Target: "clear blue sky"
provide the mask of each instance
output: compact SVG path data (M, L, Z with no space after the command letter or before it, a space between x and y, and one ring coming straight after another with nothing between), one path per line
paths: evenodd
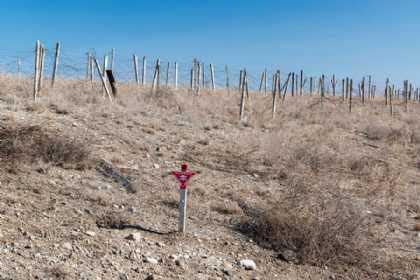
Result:
M13 50L27 50L33 48L35 40L39 39L51 46L59 40L67 51L84 53L90 48L101 50L115 47L120 54L129 55L133 53L170 60L188 61L195 57L218 65L227 64L259 71L265 67L271 69L278 68L284 71L296 71L302 68L312 75L326 74L349 75L356 77L371 74L380 82L389 75L396 83L408 78L418 86L420 78L420 1L412 0L353 0L349 1L317 0L284 1L278 0L198 0L194 1L180 0L143 1L91 0L56 1L50 0L3 1L0 13L1 38L0 49Z

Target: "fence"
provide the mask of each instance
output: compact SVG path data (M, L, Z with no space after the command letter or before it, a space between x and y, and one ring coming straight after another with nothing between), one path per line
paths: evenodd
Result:
M373 99L378 95L384 96L386 106L391 106L390 111L392 115L392 100L402 98L407 111L409 101L420 101L420 91L407 81L404 81L402 90L398 88L387 79L386 83L381 92L371 76L363 77L357 82L353 78L321 75L317 76L309 76L303 69L297 72L263 71L259 73L251 73L245 69L232 68L227 65L216 65L195 59L191 62L183 61L166 61L137 54L129 56L125 54L119 55L114 48L100 55L94 50L90 50L85 53L79 53L69 52L58 43L52 48L45 47L38 40L35 48L24 51L13 53L0 49L0 72L23 78L34 79L34 95L35 99L45 77L50 79L53 87L55 79L92 80L100 80L107 91L108 77L105 70L112 70L112 74L119 83L132 83L140 86L156 88L161 86L177 88L179 87L190 88L195 94L199 94L200 90L205 89L212 91L218 90L239 91L241 95L241 109L245 104L246 98L250 93L271 94L273 99L272 110L274 117L278 100L284 100L287 94L292 96L299 95L319 95L322 102L326 96L338 96L349 102L349 110L351 113L353 97L359 97L362 104Z

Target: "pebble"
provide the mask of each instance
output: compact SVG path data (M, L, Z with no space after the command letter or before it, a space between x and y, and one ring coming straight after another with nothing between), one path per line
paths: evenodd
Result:
M72 244L70 242L66 242L62 244L62 248L69 250L72 250Z
M180 267L184 267L184 262L179 259L176 259L175 262L176 265Z
M414 230L420 232L420 223L419 223L414 226Z
M134 207L129 207L128 210L130 213L136 213L137 211L138 210Z
M146 257L145 260L145 262L152 264L158 264L158 260L154 258L150 257Z
M157 163L153 164L153 166L155 169L159 169L160 168L159 164L155 164Z
M139 241L141 240L141 234L136 232L137 233L131 233L127 236L126 237L125 239L138 242Z
M93 231L86 231L85 234L92 237L97 235L96 234L94 231Z
M125 273L121 273L119 277L120 279L121 280L129 280L129 278L127 274Z
M240 261L240 266L244 267L247 270L254 270L256 269L256 265L254 261L250 259L244 259Z
M155 279L153 274L149 274L145 279L146 280L154 280Z

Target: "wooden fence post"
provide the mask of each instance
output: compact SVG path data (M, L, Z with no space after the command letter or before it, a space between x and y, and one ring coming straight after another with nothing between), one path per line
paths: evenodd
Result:
M303 71L302 69L300 72L300 96L304 95L303 94L303 74L304 76Z
M175 88L176 89L178 89L178 64L176 61L174 64L175 72L174 80Z
M168 87L169 87L169 83L170 69L170 62L167 63L166 72L166 77L165 86Z
M325 91L325 75L322 75L321 78L320 82L321 84L320 89L321 87L321 105L322 105L324 101Z
M372 81L371 76L370 74L368 77L368 95L369 99L373 99L372 88L371 89L372 85Z
M284 102L288 87L289 82L291 77L291 73L289 72L288 76L284 85L283 86L284 90L283 93L282 102ZM281 93L281 88L280 90L280 95Z
M114 70L115 60L115 48L112 48L111 55L111 65L110 69L113 70Z
M361 82L360 89L360 91L362 100L362 104L366 103L365 102L365 78L364 76Z
M41 43L40 54L40 66L39 73L40 71L39 78L39 90L42 90L43 84L44 74L45 50L44 46Z
M201 82L202 70L205 70L203 69L202 68L202 64L198 61L197 60L196 70L197 68L196 81L196 88L197 94L199 94L201 87Z
M261 78L259 88L259 93L261 94L262 92L264 80L264 76L265 72L263 71L261 75Z
M94 59L98 74L101 79L103 88L104 88L110 101L112 102L113 100L107 85L106 80L106 73L104 77L103 72L104 71L102 71L98 61L96 57L95 59Z
M392 101L394 93L394 86L393 84L389 95L390 114L392 118L393 115L393 106Z
M335 74L333 74L332 81L331 80L332 86L332 91L333 91L332 93L334 98L336 95L336 79Z
M211 84L212 88L211 88L214 93L215 89L215 73L213 64L210 64L210 68L211 80Z
M21 61L20 57L17 57L17 71L18 79L21 79Z
M147 61L146 56L143 56L142 63L142 86L146 86L147 82Z
M344 102L345 92L345 79L342 79L342 99Z
M52 74L51 87L54 87L54 85L56 78L58 69L60 54L60 43L56 43L55 56L53 72Z
M241 84L240 88L241 92L240 107L240 121L242 121L244 116L245 102L245 84L246 70L244 69L245 70L241 70L241 80L240 84Z
M225 69L226 81L226 88L229 95L230 92L229 77L229 70L227 65L225 65Z
M133 60L134 70L136 85L138 86L140 85L139 76L138 62L138 58L137 55L133 54Z
M389 85L389 78L386 79L385 91L384 95L385 99L385 106L389 105L388 104L389 88L388 89Z
M408 80L405 80L404 83L404 98L405 108L405 112L408 112Z
M350 79L350 85L349 100L349 111L351 114L352 110L352 93L353 81L354 80Z
M154 91L159 88L160 80L160 59L158 58L156 62L155 70L154 75L152 87L153 92Z
M313 77L310 77L310 83L309 84L310 86L309 93L311 97L313 93Z
M275 75L274 83L275 83L274 89L272 93L272 119L276 118L275 117L276 112L277 98L278 91L280 90L279 79L280 81L280 71L277 71Z
M38 39L36 43L35 56L35 62L34 85L34 90L33 95L35 102L37 99L37 97L39 89L39 75L40 57L40 51L41 45L39 40Z
M295 74L296 73L292 72L292 77L290 78L292 78L291 82L292 86L291 91L291 95L293 98L294 94L295 80Z
M243 83L243 71L241 68L240 72L239 81L238 90L239 88L239 93L243 92L242 91Z

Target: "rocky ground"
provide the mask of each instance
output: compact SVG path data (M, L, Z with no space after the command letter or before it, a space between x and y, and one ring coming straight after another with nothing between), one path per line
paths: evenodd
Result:
M397 108L393 119L378 100L369 105L355 107L351 116L342 100L330 98L322 105L316 97L299 97L280 105L275 119L271 120L270 97L252 96L247 105L247 119L242 123L238 123L238 96L224 93L209 94L193 97L186 91L162 90L156 93L122 86L120 100L112 104L103 98L99 88L67 82L60 85L54 90L44 90L37 104L31 100L29 81L19 83L3 77L0 89L0 127L10 134L0 133L0 150L11 144L25 152L22 156L14 156L12 148L1 154L0 189L0 279L307 279L420 279L420 175L418 169L420 135L416 112L420 113L419 104L413 104L408 114ZM379 267L373 270L377 273L367 273L347 264L340 268L334 265L288 261L273 247L263 245L257 236L245 233L237 228L250 208L276 208L288 186L299 180L306 181L316 192L332 185L339 192L346 193L353 204L369 218L369 233L377 246L376 255L399 260L382 275ZM186 235L178 233L178 183L168 172L179 169L182 162L188 162L193 170L200 173L191 181ZM31 132L22 133L22 128L29 128ZM48 134L47 141L37 141ZM300 156L301 150L312 153ZM69 151L62 151L61 147L68 147Z

